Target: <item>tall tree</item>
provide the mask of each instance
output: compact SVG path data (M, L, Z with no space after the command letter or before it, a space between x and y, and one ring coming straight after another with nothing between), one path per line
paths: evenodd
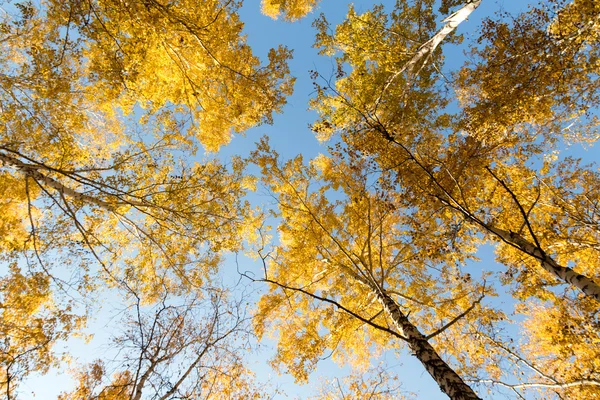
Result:
M402 193L416 221L433 221L441 232L454 227L462 234L470 235L476 245L483 238L496 244L498 258L506 267L500 280L510 285L518 304L516 310L530 320L527 345L523 346L529 365L545 366L554 372L534 373L532 384L519 387L541 390L556 390L568 397L585 396L598 391L594 344L598 339L596 325L600 285L597 208L598 175L595 167L561 156L558 148L572 141L591 142L597 139L597 118L590 113L598 97L597 40L597 7L586 1L566 5L556 1L548 7L533 8L515 18L487 19L478 42L486 44L473 50L477 62L456 72L453 88L460 111L444 108L453 99L440 89L443 58L437 53L423 53L418 43L432 43L410 34L399 21L411 7L404 1L388 16L380 8L360 15L351 10L346 21L332 31L325 18L318 21L318 43L324 53L337 56L338 70L335 79L318 80L318 95L312 104L322 117L313 127L321 139L341 140L347 148L341 155L348 160L370 159L392 176L382 190ZM551 344L560 339L558 326L570 326L573 342L563 341L560 346L584 368L571 374L565 356L551 357ZM453 234L445 237L431 237L430 245L441 248L453 240ZM535 320L556 320L544 335ZM442 30L419 30L434 39ZM562 368L550 367L547 356Z
M321 20L318 44L331 54L341 50L339 58L340 74L336 83L323 85L314 104L324 118L314 127L325 139L333 132L340 132L343 140L352 148L374 157L382 167L396 169L399 184L415 193L415 199L421 198L434 203L422 207L429 209L440 203L454 209L489 234L537 260L544 269L563 281L576 287L592 298L600 299L600 286L591 277L577 273L558 262L537 239L543 235L544 228L537 234L531 223L531 201L521 200L516 191L507 184L505 176L517 171L515 178L525 182L545 179L548 183L557 176L548 174L549 165L539 172L527 167L527 163L549 149L566 122L571 123L572 114L559 108L569 100L563 97L559 103L551 99L549 110L557 110L549 116L542 106L532 114L513 106L519 103L507 98L504 102L511 102L514 112L509 126L504 123L505 112L492 113L491 107L502 107L502 100L488 100L489 96L482 96L482 102L468 107L457 123L450 125L451 117L438 111L446 102L434 85L437 79L434 66L428 66L429 55L415 51L415 56L399 54L404 60L395 61L401 66L396 72L390 71L379 53L369 49L368 45L354 46L348 43L350 37L355 42L366 19L374 31L363 37L365 41L378 34L386 38L375 42L379 46L400 47L384 28L386 19L379 9L377 14L369 12L357 18L351 10L347 21L330 36L327 32L328 24ZM501 217L494 211L499 201L513 205L504 209L505 217ZM473 110L481 110L489 121L479 121ZM595 123L593 119L581 132L582 138ZM353 69L347 77L343 71L344 62ZM588 69L583 75L593 81L594 72ZM477 74L464 71L460 74L470 76L477 82ZM536 192L535 183L528 186L527 193ZM575 263L587 273L587 263ZM585 107L589 107L591 93L585 97ZM481 193L495 193L496 201ZM414 63L423 64L414 75ZM505 94L506 90L496 88L492 92ZM576 72L567 74L572 80L578 76ZM415 182L431 182L425 188ZM486 55L495 54L491 49L484 49ZM538 143L541 137L549 138L545 143ZM521 234L522 226L528 226L526 233ZM537 43L523 38L521 43ZM591 82L586 90L592 91L594 86ZM528 108L534 103L524 100ZM518 226L510 226L513 220ZM482 93L475 90L468 93Z
M229 140L230 131L241 131L261 122L269 122L272 112L279 110L291 88L286 63L289 52L272 50L270 64L261 68L243 38L236 12L238 5L231 2L174 3L72 2L50 2L39 7L31 3L16 3L19 15L7 18L3 25L2 134L0 149L4 184L9 178L20 181L7 200L8 216L26 211L30 239L17 250L39 253L45 248L59 249L82 244L97 256L99 252L127 255L138 268L151 264L180 268L193 258L191 253L208 243L205 265L213 265L219 249L236 247L237 216L244 184L240 174L240 164L234 161L231 172L211 159L200 165L191 161L200 143L212 151ZM166 247L167 235L181 237L179 248ZM238 117L216 114L235 111ZM177 64L186 61L197 69ZM47 211L46 218L36 218Z
M199 148L213 151L229 141L232 134L271 120L273 112L280 111L293 85L286 65L291 53L283 48L271 50L268 63L263 66L245 42L237 12L240 3L229 1L180 2L144 1L71 1L17 2L2 16L0 68L0 185L3 189L0 224L2 260L12 268L3 273L0 298L3 319L2 331L12 338L4 346L1 369L8 393L22 376L37 370L44 372L54 359L51 345L83 326L86 314L98 305L91 293L107 286L118 288L125 297L136 293L148 303L159 301L162 288L184 295L198 289L217 268L223 251L239 249L244 228L240 217L249 211L242 199L249 182L241 176L242 163L234 159L226 166L211 157L197 157ZM37 327L24 333L20 331L25 326Z
M218 399L225 398L253 399L264 398L263 389L252 382L252 374L242 363L243 348L249 345L248 319L245 314L244 299L230 301L226 290L214 287L180 299L167 292L162 293L161 300L152 306L143 306L139 298L132 298L133 302L124 313L119 334L112 338L111 351L115 356L96 361L76 372L79 384L73 392L61 394L60 399L124 399L137 400L150 398L155 399L188 398Z
M436 226L424 222L417 227L411 215L398 208L403 198L382 190L371 190L378 173L367 163L336 163L324 156L317 158L311 167L304 166L301 157L280 165L277 154L271 150L266 142L262 142L253 158L261 166L264 182L276 197L278 205L277 215L282 221L278 228L281 244L264 255L265 275L262 280L272 284L271 292L262 298L256 315L259 335L268 327L279 330L278 352L274 362L283 366L300 381L304 380L327 348L339 361L368 364L373 349L395 348L404 342L444 392L454 399L479 398L440 354L459 355L451 347L457 346L459 353L466 340L478 340L468 326L477 320L484 330L492 327L503 314L481 305L482 298L493 293L460 270L465 258L464 253L434 248L424 244L434 236L448 233L429 231ZM483 364L493 370L493 354L488 352ZM458 235L454 246L462 247L462 238ZM468 368L471 359L456 368Z

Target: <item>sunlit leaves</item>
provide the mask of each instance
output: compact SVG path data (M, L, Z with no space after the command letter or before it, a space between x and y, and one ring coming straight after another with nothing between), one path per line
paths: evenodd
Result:
M281 17L285 20L290 21L295 21L305 16L312 11L321 0L262 0L261 5L263 14L275 19Z
M215 275L224 252L240 250L244 234L257 225L258 215L245 226L241 216L252 213L242 198L253 182L242 175L244 164L236 158L227 164L197 154L199 149L214 151L231 140L232 133L241 133L254 126L272 121L272 113L280 111L294 84L286 64L292 53L283 47L272 49L264 63L256 57L246 42L237 13L240 3L229 1L187 2L141 1L75 1L19 2L4 13L0 33L0 123L0 186L2 193L0 226L2 259L19 266L26 265L26 272L16 269L3 275L1 291L4 335L11 338L3 357L3 377L13 377L5 389L11 392L21 378L34 371L44 372L57 359L51 350L57 339L65 339L82 326L85 319L73 316L65 293L81 302L77 314L99 306L90 292L109 287L129 302L134 297L144 304L153 304L164 289L175 295L193 295ZM15 327L32 327L21 337Z
M518 138L521 147L527 145L543 135L547 147L563 136L564 130L575 131L578 135L569 135L565 142L597 140L597 133L588 127L597 125L596 119L587 113L598 99L598 49L595 45L598 20L593 1L577 1L561 9L565 5L561 0L544 7L533 8L513 18L511 23L498 18L486 20L479 40L486 45L473 51L478 63L463 68L458 76L460 98L465 103L464 129L481 140L501 142L509 138ZM569 34L560 29L570 30L569 15L578 14L580 29Z
M84 319L74 314L71 308L72 304L56 304L50 283L50 277L42 272L29 273L23 270L16 264L11 264L9 270L0 281L0 335L3 339L0 345L0 390L8 397L12 397L21 381L31 373L35 371L44 373L52 366L57 364L61 357L53 352L53 347L57 341L65 339L80 329Z
M286 96L291 93L293 80L289 79L287 64L291 52L284 48L272 49L269 55L269 64L262 66L246 43L241 31L243 26L236 13L238 6L237 2L216 0L205 2L132 2L102 1L89 3L74 1L52 3L49 13L63 22L73 20L79 33L85 42L81 49L87 62L90 95L99 97L109 104L117 103L125 113L133 112L136 104L153 114L169 104L185 116L187 135L199 138L205 148L213 151L229 141L232 131L240 133L255 125L271 121L273 112L280 111Z
M333 360L364 369L371 358L385 349L400 349L403 343L395 334L397 323L382 306L381 301L374 289L364 282L374 281L401 304L420 331L444 337L438 343L442 348L456 356L453 350L443 344L456 339L455 351L460 351L470 318L481 318L481 329L487 329L503 315L480 305L482 296L493 295L493 291L477 285L468 274L462 275L456 262L458 256L423 243L431 233L423 223L418 230L412 231L411 215L395 208L395 195L377 190L377 172L364 162L348 163L321 155L308 167L299 157L280 165L275 152L263 140L254 156L255 160L263 169L263 180L278 200L277 214L283 221L278 227L280 244L265 257L265 279L273 284L270 293L262 297L255 319L255 326L260 337L266 332L277 333L278 351L273 363L303 382L326 351L331 351Z

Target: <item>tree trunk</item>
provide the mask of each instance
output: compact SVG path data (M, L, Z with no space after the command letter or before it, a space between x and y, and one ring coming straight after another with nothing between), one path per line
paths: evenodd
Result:
M5 163L13 166L27 176L33 178L38 182L43 183L61 193L74 199L80 200L92 204L94 204L108 211L114 211L113 206L109 203L91 196L78 192L51 178L38 171L39 167L34 165L24 163L18 159L3 153L0 153L0 160Z
M368 281L358 278L360 282L368 286L371 291L375 294L394 323L402 336L404 336L411 350L439 386L441 390L453 400L475 400L480 398L446 362L441 358L422 333L411 323L406 315L402 311L396 302L382 289L377 285Z
M530 242L517 233L511 231L507 231L488 224L482 224L486 230L496 235L504 241L515 246L525 253L539 260L543 268L558 278L580 289L585 295L593 298L600 302L600 286L590 278L576 272L570 268L562 266L535 245Z
M482 0L477 0L473 1L467 1L465 5L455 12L443 20L444 24L442 28L432 37L426 42L420 46L417 52L405 66L401 70L401 72L406 70L410 73L416 74L415 73L414 69L417 63L421 61L425 64L427 60L442 41L457 28L459 24L468 19L471 13L480 5Z

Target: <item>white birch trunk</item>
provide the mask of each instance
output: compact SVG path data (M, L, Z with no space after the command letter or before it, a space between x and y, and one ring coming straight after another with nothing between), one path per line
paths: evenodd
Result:
M408 318L402 311L399 306L386 292L377 285L353 273L354 278L362 284L368 287L371 292L375 295L382 304L386 312L393 322L401 335L404 336L412 352L423 365L427 371L437 383L441 390L453 400L476 400L480 398L447 363L443 360L416 326L411 323Z
M24 163L18 159L0 152L0 160L7 164L14 166L18 170L39 182L44 184L69 197L85 202L99 206L108 211L114 211L113 205L109 203L91 196L78 192L66 186L58 181L43 174L39 171L37 166Z
M475 9L480 5L482 0L477 0L468 2L461 8L443 20L445 23L443 27L432 37L426 42L420 46L417 52L403 68L402 71L406 70L410 72L420 60L427 56L429 56L447 36L455 30L459 24L466 20Z
M576 272L571 268L562 266L556 262L553 258L542 252L539 248L517 233L500 229L488 224L482 225L490 232L496 235L506 242L514 245L527 254L535 258L539 259L543 268L558 278L578 288L586 295L600 301L600 286L590 278Z

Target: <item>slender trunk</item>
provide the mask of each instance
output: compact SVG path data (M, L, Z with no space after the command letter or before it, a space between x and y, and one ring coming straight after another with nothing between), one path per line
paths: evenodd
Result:
M7 400L11 400L11 395L10 393L11 389L10 385L11 381L11 376L7 367L6 375L7 379L6 380L6 396Z
M131 399L134 400L141 400L141 398L143 391L145 383L150 375L153 371L155 369L156 363L152 362L151 366L148 369L142 376L136 385L135 383L134 386L134 391L132 392Z
M423 365L427 371L437 383L441 390L453 400L475 400L480 398L448 364L443 360L416 326L411 323L408 318L402 311L397 303L382 289L378 285L358 277L359 282L366 285L375 294L394 323L402 336L404 336L412 352Z
M34 179L38 182L43 183L61 193L72 198L96 205L108 211L113 211L114 209L112 204L88 195L76 191L66 186L60 182L39 172L37 166L24 163L18 159L0 152L0 160L7 164L14 166L25 175Z
M585 295L593 298L600 302L600 286L590 278L576 272L570 268L562 266L535 245L530 242L517 233L501 229L489 224L481 223L485 229L501 238L502 240L515 246L525 253L539 260L543 268L558 278L580 289Z
M406 71L409 75L416 76L427 63L432 54L442 41L457 28L459 24L466 20L473 11L480 5L482 0L468 0L464 6L443 20L444 24L440 30L426 42L421 45L411 59L401 68L393 74L383 89L379 97L375 102L377 106L380 102L382 97L392 83L398 76ZM420 66L417 70L416 67L420 62Z
M159 400L166 400L170 398L177 391L179 387L188 377L193 370L199 363L204 355L207 351L209 347L213 346L216 343L208 344L196 358L194 361L187 369L184 373L173 386L172 388L159 398Z
M482 0L471 1L466 2L461 8L443 20L444 24L442 28L432 37L426 42L420 46L417 52L407 64L402 69L402 71L414 72L413 70L418 62L422 61L426 57L424 63L443 40L458 27L459 24L466 20L475 9L480 5Z

